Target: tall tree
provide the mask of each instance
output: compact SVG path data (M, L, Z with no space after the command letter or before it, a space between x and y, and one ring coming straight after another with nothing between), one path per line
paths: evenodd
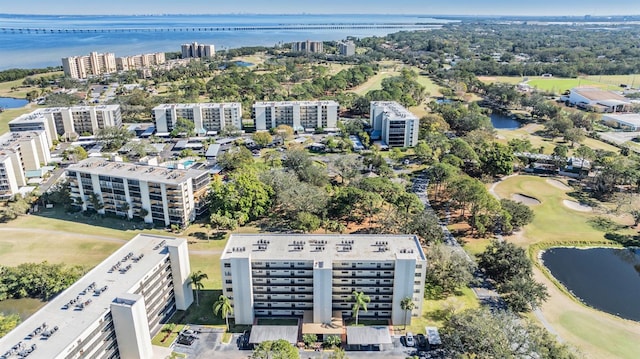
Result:
M427 268L425 282L425 293L430 297L434 299L439 299L443 297L454 293L458 290L468 285L473 278L473 274L475 267L474 263L465 256L464 252L443 244L437 244L426 247L425 254L427 261Z
M401 310L405 311L405 320L404 324L405 330L407 325L409 322L410 324L409 316L411 312L415 307L415 303L411 297L407 297L403 298L400 304Z
M284 339L280 339L275 341L266 341L259 344L254 350L251 356L252 359L299 359L300 357L299 350L290 343Z
M367 304L371 301L370 297L362 292L353 291L352 296L353 294L353 299L354 303L352 309L353 313L355 314L356 322L355 324L358 325L358 321L359 313L360 309L365 310L363 311L367 312Z
M215 315L219 315L226 320L227 332L229 329L229 318L228 320L229 315L233 313L233 308L230 299L224 295L220 295L218 299L214 304L213 310Z
M191 274L190 279L191 283L195 290L196 296L196 305L199 306L199 294L200 290L204 288L203 281L204 279L208 279L208 275L200 270L196 272Z

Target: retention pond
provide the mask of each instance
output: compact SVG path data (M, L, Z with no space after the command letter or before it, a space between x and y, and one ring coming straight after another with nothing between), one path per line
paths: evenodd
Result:
M638 305L640 296L640 249L636 248L619 249L609 248L591 248L587 249L569 248L553 248L543 252L541 257L545 265L550 271L552 275L580 300L587 305L602 311L630 320L640 321L640 305Z

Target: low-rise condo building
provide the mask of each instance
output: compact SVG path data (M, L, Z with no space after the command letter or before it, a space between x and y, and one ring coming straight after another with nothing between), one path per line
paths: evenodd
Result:
M62 64L65 75L75 79L85 79L91 76L98 76L104 74L108 74L116 72L117 68L115 54L113 53L102 53L92 52L86 56L75 56L64 58L62 58Z
M392 101L373 101L370 105L370 123L373 129L371 139L381 139L384 145L391 147L414 147L418 143L419 125L419 119L412 113L396 102Z
M0 136L0 200L5 200L10 198L19 193L20 187L27 186L27 171L36 171L51 161L50 151L44 131L26 131L22 132L11 132Z
M284 101L280 102L258 102L253 105L252 110L252 117L257 131L274 128L280 125L287 125L292 127L296 131L312 131L317 128L329 129L333 129L337 128L339 104L335 101Z
M43 130L47 133L49 146L60 136L66 139L73 139L86 134L94 135L100 129L107 127L122 127L122 117L119 105L102 105L100 106L86 106L43 108L18 117L9 123L9 127L12 132L24 131Z
M242 108L240 103L192 103L188 104L162 104L153 108L152 115L158 133L170 133L174 128L178 118L183 118L194 123L195 127L194 129L197 135L205 135L210 132L217 132L227 128L234 128L238 130L242 128Z
M166 226L174 225L183 226L194 220L196 216L206 210L206 195L209 187L210 179L208 171L192 169L173 169L162 167L110 161L100 158L89 158L67 168L66 174L71 184L71 195L81 203L83 210L92 209L100 213L110 213L130 217L136 216L141 217L148 223L156 223Z
M99 359L124 358L148 359L160 357L160 353L155 353L150 339L160 331L163 324L178 310L186 310L194 300L190 282L190 265L186 239L143 234L139 234L28 318L17 327L0 339L0 357L7 359L27 358L32 359L94 358Z
M370 297L371 301L367 306L368 310L359 312L359 318L387 319L394 325L409 323L411 316L418 316L422 310L426 269L426 260L418 238L412 235L320 235L270 234L244 235L232 234L221 257L223 294L231 299L236 324L253 324L256 317L310 317L313 323L331 323L336 314L345 317L352 317L353 291L362 292ZM402 309L400 303L405 298L411 298L416 305L410 316Z

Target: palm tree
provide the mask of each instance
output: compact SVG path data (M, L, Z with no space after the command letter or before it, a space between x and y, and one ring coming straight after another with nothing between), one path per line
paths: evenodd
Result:
M405 311L405 320L404 324L405 330L407 325L408 319L407 317L410 312L415 308L415 304L412 299L411 297L406 297L400 302L401 309Z
M214 304L214 314L219 315L224 318L225 318L227 327L227 332L229 329L229 325L228 316L233 313L233 308L231 304L230 299L224 295L220 295L218 299Z
M199 291L204 288L204 286L201 282L205 279L209 279L207 274L202 272L203 271L198 271L196 272L191 274L190 279L191 279L191 283L194 287L196 291L196 303L199 307Z
M354 304L352 308L352 310L355 314L356 321L356 325L358 325L358 320L359 310L362 308L366 313L367 311L367 304L371 301L370 297L362 292L353 291L353 296Z

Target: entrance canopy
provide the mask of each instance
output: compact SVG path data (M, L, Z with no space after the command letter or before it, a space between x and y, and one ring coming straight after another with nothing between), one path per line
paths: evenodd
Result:
M251 330L251 333L249 341L250 344L259 344L265 341L273 341L283 339L294 345L298 342L298 326L263 325L254 325Z
M343 320L340 312L336 311L332 313L331 323L313 323L313 311L305 311L303 318L302 334L307 334L332 335L336 335L340 336L344 334L345 328Z
M389 328L388 326L369 326L359 327L349 326L347 329L347 345L360 345L364 346L371 345L375 345L392 344L392 341Z

